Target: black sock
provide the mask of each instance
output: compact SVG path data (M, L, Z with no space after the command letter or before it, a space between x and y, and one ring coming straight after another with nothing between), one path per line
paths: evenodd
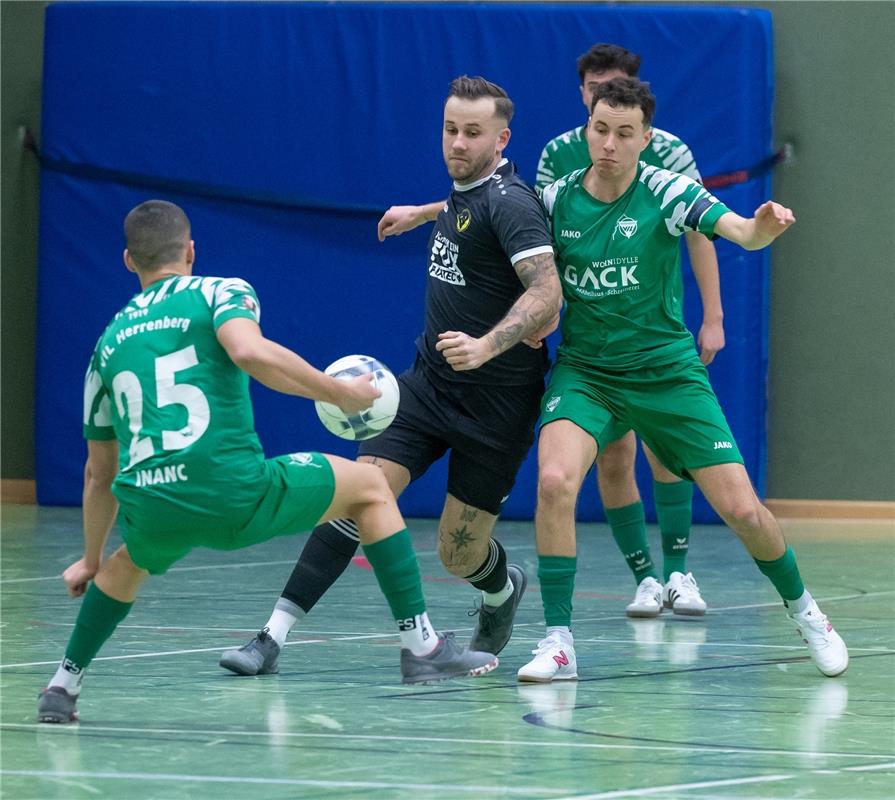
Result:
M489 553L485 560L474 573L466 578L474 587L488 593L497 593L504 589L508 579L506 553L498 541L492 538L489 543Z
M358 548L357 527L351 520L334 520L318 526L311 533L281 595L297 605L307 614L316 603L335 582L349 565Z

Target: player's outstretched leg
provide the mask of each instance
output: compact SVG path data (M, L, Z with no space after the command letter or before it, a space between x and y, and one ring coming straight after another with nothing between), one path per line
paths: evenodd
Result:
M786 544L776 519L758 500L744 467L740 464L724 464L692 471L696 481L713 507L741 539L762 573L770 579L783 600L789 619L793 622L806 645L813 663L822 674L833 677L843 673L848 667L849 659L846 645L803 584L794 553Z
M290 631L300 618L309 612L348 567L358 548L359 538L356 524L348 519L337 519L317 526L311 533L279 599L267 623L257 635L243 647L226 651L220 658L220 666L240 675L277 674L279 654Z
M450 634L436 634L426 612L417 560L412 547L411 540L393 494L380 469L368 464L352 462L328 455L336 480L336 493L326 517L347 517L356 521L364 552L373 569L398 625L402 644L401 665L403 681L407 683L427 683L455 677L483 675L497 667L498 659L492 654L460 648Z
M133 563L124 545L103 563L85 594L63 660L47 687L39 694L37 720L43 723L67 723L78 720L76 704L81 692L81 685L85 671L102 646L130 611L139 586L148 574Z

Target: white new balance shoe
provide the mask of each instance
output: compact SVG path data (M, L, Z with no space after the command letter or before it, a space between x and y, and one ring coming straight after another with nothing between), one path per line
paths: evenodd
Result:
M577 680L577 664L572 638L565 639L556 634L552 634L546 638L540 641L536 649L532 651L535 657L527 664L519 669L517 675L519 681L545 683L556 680Z
M843 673L848 667L849 659L847 647L832 625L813 599L808 608L800 613L787 613L788 617L794 622L801 637L808 647L812 661L821 673L829 677L834 677Z
M641 581L637 588L634 601L625 608L628 617L656 617L661 613L663 588L661 583L649 575Z
M663 589L663 603L664 607L672 610L675 614L690 616L701 616L705 614L707 605L702 598L697 584L691 573L672 572Z

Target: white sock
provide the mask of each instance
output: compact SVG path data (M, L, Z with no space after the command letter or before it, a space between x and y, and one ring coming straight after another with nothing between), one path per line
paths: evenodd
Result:
M265 627L273 640L282 648L289 633L300 617L304 616L304 611L293 602L281 597L277 602L270 618Z
M795 614L802 613L810 607L813 601L812 597L806 589L798 599L785 601L785 603L790 614Z
M514 588L511 580L508 575L505 587L494 593L482 591L483 603L492 609L500 606L513 595Z
M566 644L570 644L573 642L573 638L570 627L566 626L547 626L546 631L548 638L557 638Z
M410 619L398 620L402 648L409 649L415 656L424 656L429 654L438 646L438 637L428 618L427 611Z
M84 670L64 657L48 686L58 686L64 688L70 695L77 696L80 694Z

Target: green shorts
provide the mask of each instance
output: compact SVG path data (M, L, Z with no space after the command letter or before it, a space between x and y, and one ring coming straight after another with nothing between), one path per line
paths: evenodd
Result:
M206 516L198 517L178 507L163 508L156 502L154 519L164 520L163 527L154 527L151 522L153 514L143 514L141 508L128 509L123 506L119 519L123 538L134 563L152 574L160 574L196 547L224 550L240 549L280 536L308 530L314 527L331 503L335 490L335 477L329 461L319 452L289 454L266 460L264 466L267 480L253 508L228 508L226 496L222 498L213 520Z
M610 372L593 369L586 370L562 364L555 365L542 404L541 427L560 419L568 419L592 435L600 449L632 429L643 439L665 467L676 475L692 480L691 470L727 463L743 463L742 457L709 381L705 367L695 358L691 361L625 372Z

